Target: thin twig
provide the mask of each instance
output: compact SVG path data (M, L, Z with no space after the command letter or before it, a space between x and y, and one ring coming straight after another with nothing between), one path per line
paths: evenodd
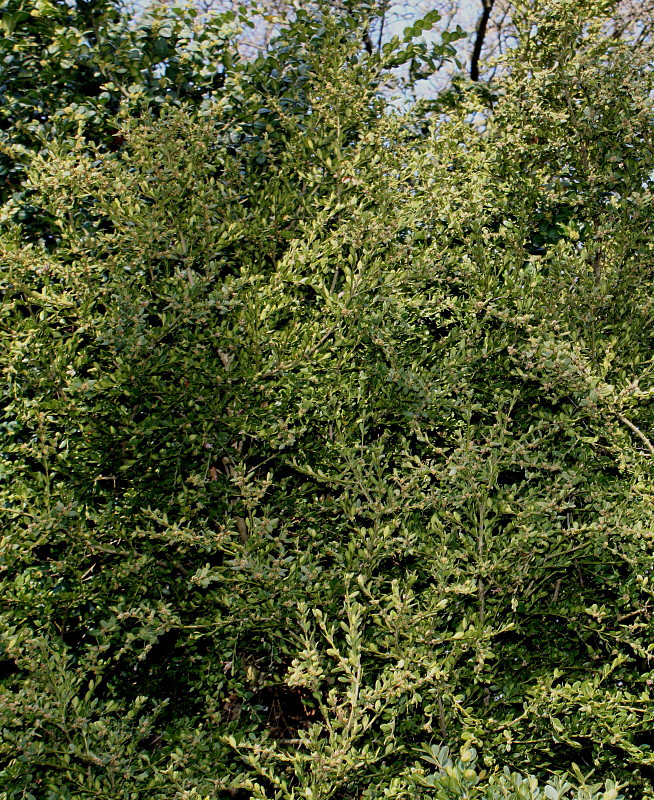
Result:
M647 436L632 422L619 412L615 411L615 416L633 432L640 438L651 455L654 456L654 446Z

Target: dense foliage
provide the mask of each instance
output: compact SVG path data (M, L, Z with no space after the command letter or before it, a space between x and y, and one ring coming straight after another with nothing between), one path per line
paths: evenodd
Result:
M115 116L121 113L135 114L145 107L155 112L165 103L192 102L199 106L217 88L224 84L232 68L234 55L228 46L246 19L230 12L197 22L198 13L195 9L159 6L134 21L109 0L72 3L59 0L2 0L0 7L0 111L0 201L7 201L3 215L15 215L25 223L31 209L23 191L24 169L34 151L42 150L53 139L73 141L81 136L102 145L108 152L120 148L122 140Z
M88 92L98 124L57 134L59 111L46 83L28 91L26 103L43 103L52 144L22 142L29 173L8 203L0 252L2 291L2 684L0 706L0 798L305 798L533 798L592 800L653 797L652 592L653 320L651 208L654 153L651 68L637 49L605 34L611 4L558 0L533 6L490 94L460 83L435 114L421 104L399 113L381 91L392 68L409 63L414 79L453 54L449 41L430 49L415 40L429 19L373 54L360 45L369 8L343 15L298 13L266 55L248 62L236 58L234 16L215 17L207 35L220 44L224 78L189 97L154 66L150 77L168 87L122 105ZM15 148L26 128L12 121L5 126ZM75 53L97 63L97 38ZM147 30L115 17L130 37ZM205 53L192 69L209 75Z

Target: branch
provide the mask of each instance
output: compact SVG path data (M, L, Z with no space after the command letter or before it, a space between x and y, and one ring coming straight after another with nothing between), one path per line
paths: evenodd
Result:
M377 49L378 52L381 52L386 15L388 8L389 0L385 0L382 2L380 20L380 27L378 36Z
M654 446L647 436L632 422L619 412L615 411L615 416L633 432L640 438L651 455L654 456Z
M487 30L487 27L495 0L482 0L482 5L483 9L478 23L473 51L471 59L470 74L471 81L479 81L479 62Z

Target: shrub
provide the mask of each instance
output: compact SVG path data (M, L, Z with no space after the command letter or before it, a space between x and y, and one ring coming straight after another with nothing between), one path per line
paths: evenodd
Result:
M3 237L3 369L4 661L0 784L8 797L209 797L240 793L259 798L493 797L604 798L647 795L650 751L650 426L651 252L646 214L652 173L650 76L634 55L604 38L584 9L566 0L565 13L544 17L508 65L501 95L491 112L472 93L446 118L425 120L419 108L394 114L378 92L385 61L359 54L357 25L300 15L268 58L250 66L202 111L171 106L123 123L124 148L111 157L85 140L35 158L28 188L49 235L36 242L17 226ZM432 776L414 762L425 746L437 770ZM434 741L465 747L455 763ZM598 784L586 785L582 773L595 769Z

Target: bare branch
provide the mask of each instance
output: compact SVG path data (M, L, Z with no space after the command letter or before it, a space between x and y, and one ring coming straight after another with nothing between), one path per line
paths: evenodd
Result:
M615 416L635 434L640 438L651 455L654 456L654 446L647 436L633 423L627 418L619 412L615 411Z
M474 46L471 59L470 72L470 78L474 81L479 81L479 65L481 53L486 35L488 24L494 4L495 0L482 0L483 10L478 22Z

